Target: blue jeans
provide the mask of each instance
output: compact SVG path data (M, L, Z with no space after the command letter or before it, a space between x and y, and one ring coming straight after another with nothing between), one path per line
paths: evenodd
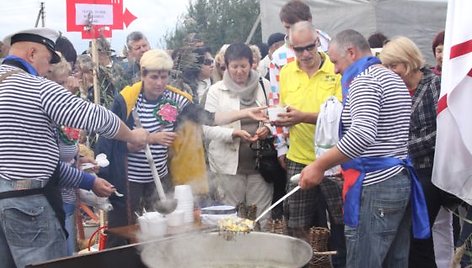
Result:
M397 267L401 268L408 267L408 262L411 222L411 210L409 206L410 195L411 189L410 184L410 180L406 172L402 172L384 181L373 185L363 186L362 193L359 224L356 228L345 226L345 231L347 251L346 267L361 268L370 267L374 268L387 267Z
M68 231L67 246L67 255L71 257L76 250L76 231L75 218L76 204L74 204L63 202L63 206L65 213L65 226L67 233Z
M9 268L24 267L29 264L41 262L61 257L66 256L66 238L61 226L46 198L42 194L14 198L0 199L0 259L2 268ZM12 190L5 180L0 179L0 192Z

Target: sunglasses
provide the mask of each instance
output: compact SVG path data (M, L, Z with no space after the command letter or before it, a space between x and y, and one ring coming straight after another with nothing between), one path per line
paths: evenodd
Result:
M213 59L204 59L203 64L209 66L213 65L214 61Z
M314 43L304 47L293 47L293 50L297 53L303 53L306 49L306 51L311 52L317 48L318 44L318 42L316 42Z

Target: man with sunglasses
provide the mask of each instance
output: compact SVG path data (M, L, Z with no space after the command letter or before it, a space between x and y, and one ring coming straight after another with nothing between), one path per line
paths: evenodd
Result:
M280 71L286 64L295 60L296 56L294 52L286 41L283 45L273 52L271 62L269 65L269 71L270 89L268 93L268 97L269 105L279 105L280 100L279 95L279 79ZM287 33L290 29L291 25L301 21L312 21L312 17L310 7L305 3L299 0L291 0L282 7L279 14L280 19ZM275 145L277 149L279 161L282 167L286 167L285 162L285 158L288 148L288 129L285 127L278 126L280 127L272 127L272 133L274 136ZM285 194L285 181L283 181L274 183L274 192L273 201L277 200ZM322 51L326 51L329 43L329 36L319 30L317 30ZM283 209L281 204L272 210L272 218L281 218L283 214Z
M304 167L315 160L314 142L315 126L320 107L329 97L334 96L341 100L342 94L340 76L335 74L333 65L326 54L318 51L319 43L319 37L317 32L309 21L300 21L291 26L289 32L289 44L297 58L283 67L280 73L280 105L286 107L286 113L282 113L274 123L278 126L284 126L289 128L290 143L285 160L288 178L301 172ZM332 236L330 242L331 249L339 251L333 259L333 267L345 267L345 246L343 228L341 189L334 181L325 178L319 187L297 192L288 199L285 206L285 214L288 219L288 227L291 235L308 240L309 228L313 226L326 226L326 220L325 205L328 209ZM288 182L286 190L290 190L297 185Z

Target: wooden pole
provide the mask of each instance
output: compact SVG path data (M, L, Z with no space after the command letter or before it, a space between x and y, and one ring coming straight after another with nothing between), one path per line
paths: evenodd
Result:
M41 13L42 27L45 27L45 11L44 2L41 2Z
M38 27L40 18L41 18L42 22L42 27L45 27L44 14L44 2L41 2L40 5L40 9L38 13L35 25L35 29L36 28Z
M91 44L91 52L93 67L93 79L94 99L94 103L98 105L100 105L100 90L99 86L98 81L99 64L98 55L97 42L95 38L93 38Z

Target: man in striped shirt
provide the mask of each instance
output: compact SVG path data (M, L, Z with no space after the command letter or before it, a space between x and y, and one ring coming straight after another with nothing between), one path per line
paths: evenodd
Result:
M344 179L344 210L345 232L347 247L347 263L349 267L408 267L409 240L412 217L409 204L411 191L416 192L414 175L410 181L406 168L410 174L415 173L407 159L407 150L410 118L411 100L407 89L400 77L380 65L380 61L372 55L366 39L359 33L353 30L345 30L337 35L330 44L328 54L335 67L335 71L343 75L342 79L344 106L341 122L342 136L338 144L304 169L302 172L300 184L303 188L309 188L319 184L323 177L324 171L338 164L342 164ZM413 194L410 202L417 202L417 195ZM417 227L414 221L413 230Z
M102 135L142 145L147 142L148 132L142 129L132 131L112 113L104 108L87 102L71 94L61 86L42 77L48 72L51 63L57 63L59 58L54 49L59 33L48 28L37 28L16 33L6 38L4 43L11 44L10 54L0 67L0 219L0 258L2 267L23 267L29 264L40 262L66 255L65 233L61 229L63 213L59 187L79 187L92 190L99 196L109 196L114 190L114 186L104 180L82 172L59 161L59 152L54 129L60 125L94 131Z

